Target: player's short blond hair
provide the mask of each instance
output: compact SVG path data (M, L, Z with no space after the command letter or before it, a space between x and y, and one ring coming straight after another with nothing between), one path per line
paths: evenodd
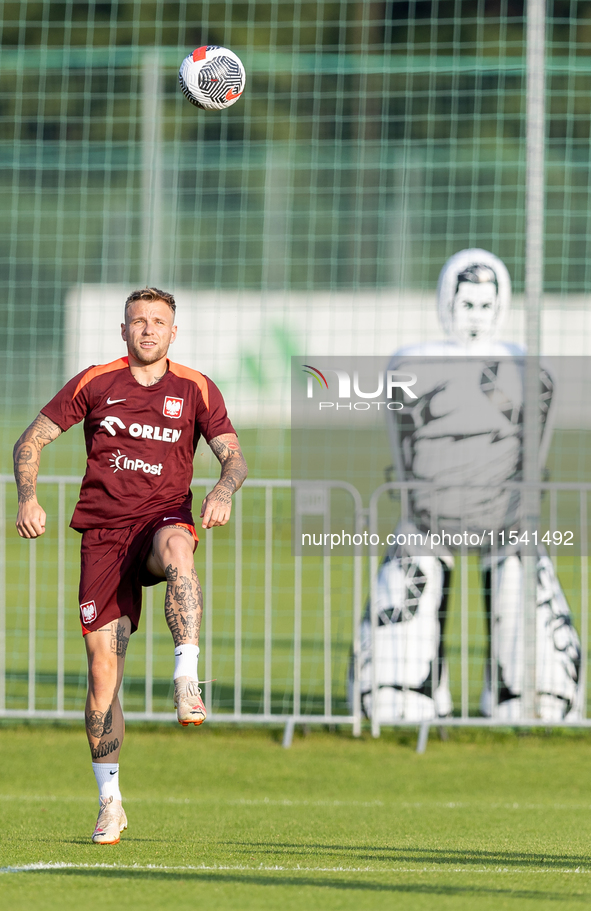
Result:
M126 317L129 305L134 302L140 300L151 302L161 300L169 306L174 316L176 312L176 304L174 296L172 294L153 287L146 287L146 288L133 291L127 298L125 302L125 315Z

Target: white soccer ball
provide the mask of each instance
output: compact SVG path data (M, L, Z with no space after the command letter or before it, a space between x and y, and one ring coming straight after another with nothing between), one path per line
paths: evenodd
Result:
M231 51L226 48L217 46L203 46L196 49L183 60L179 72L179 83L184 94L191 103L206 110L222 110L234 104L242 94L245 84L245 69L240 59Z

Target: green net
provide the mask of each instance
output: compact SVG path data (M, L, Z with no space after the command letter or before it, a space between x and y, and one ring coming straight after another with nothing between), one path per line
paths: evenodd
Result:
M130 289L147 283L173 290L184 307L187 345L177 357L205 370L222 386L249 454L254 477L289 477L289 357L294 354L387 354L403 343L438 337L433 288L446 257L465 247L487 248L505 260L513 281L514 303L504 337L522 342L525 233L525 13L521 0L438 0L217 2L33 2L3 3L0 39L0 261L4 279L0 321L0 349L4 364L2 405L2 472L10 471L10 450L15 436L68 377L87 364L114 358L121 302ZM591 287L589 165L591 70L591 1L557 0L549 4L547 44L547 163L545 297L541 351L552 354L585 354L591 326L585 309ZM245 94L225 113L196 111L179 92L177 72L184 55L203 42L228 46L242 58L248 74ZM75 433L43 454L43 470L50 474L79 474L83 467L82 436ZM587 438L565 428L554 444L578 456ZM341 630L342 661L336 674L342 682L351 633ZM215 470L206 453L199 464L201 477ZM24 621L13 632L26 650ZM25 559L15 540L11 554L17 565ZM261 599L261 579L253 581L253 600Z
M161 284L166 287L265 292L286 315L306 293L388 290L432 292L441 264L452 252L471 245L491 249L507 262L517 293L523 287L525 61L522 5L419 1L381 3L7 3L3 5L0 121L2 254L5 283L1 342L8 365L5 405L37 404L40 390L59 385L66 371L67 326L65 302L70 289L89 284ZM561 306L577 306L570 297L588 290L588 98L591 76L586 39L589 3L556 3L549 23L548 100L547 291L569 296ZM220 114L195 111L179 92L176 73L186 50L204 40L232 47L245 61L249 86L239 104ZM366 339L377 348L394 345L402 314L392 307L389 338ZM262 378L261 352L247 350L250 372L249 383ZM277 292L298 292L292 301Z
M5 273L2 337L3 355L9 359L7 405L37 401L39 388L63 379L66 343L65 302L69 289L84 284L144 284L219 290L319 292L395 289L432 292L441 264L453 252L469 245L492 249L507 262L517 292L523 285L525 60L522 5L419 1L381 3L9 3L3 4L1 122L2 261ZM588 98L591 76L586 39L589 3L555 3L549 31L548 88L548 188L546 290L563 295L584 293L588 284ZM222 114L195 111L178 91L177 70L186 50L204 40L232 47L245 61L249 85L241 102ZM290 303L276 293L274 299L287 310ZM396 340L396 312L388 341Z

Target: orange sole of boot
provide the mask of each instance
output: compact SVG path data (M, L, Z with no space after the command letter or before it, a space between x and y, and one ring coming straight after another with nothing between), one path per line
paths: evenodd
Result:
M181 726L188 726L192 724L196 726L200 725L207 719L203 718L201 720L197 721L179 721L179 724L181 724Z
M93 839L93 844L100 845L98 846L110 845L114 845L120 843L120 838L119 836L116 840L108 842L95 842ZM127 826L123 826L125 827L120 831L125 831L127 828Z

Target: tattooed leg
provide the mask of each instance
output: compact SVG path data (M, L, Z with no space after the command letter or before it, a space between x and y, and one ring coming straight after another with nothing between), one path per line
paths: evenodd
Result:
M203 603L202 593L197 574L193 567L190 571L190 575L180 575L178 569L170 564L165 569L167 584L165 603L165 618L172 635L175 646L183 644L191 644L198 645Z
M123 617L108 624L101 629L85 635L88 663L88 691L85 712L86 731L93 762L117 763L124 736L124 721L118 695L123 675L125 656L131 629L131 622L128 617Z
M175 645L190 644L198 645L203 602L201 587L193 563L193 538L187 530L179 526L166 526L158 531L154 538L152 554L147 562L147 568L154 575L164 577L167 581L165 600L165 617Z

